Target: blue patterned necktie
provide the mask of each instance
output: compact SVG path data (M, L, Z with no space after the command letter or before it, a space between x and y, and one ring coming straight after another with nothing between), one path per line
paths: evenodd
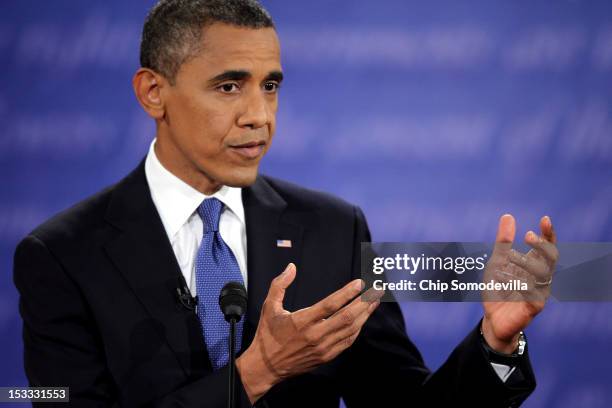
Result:
M209 356L213 369L217 370L227 364L229 360L229 323L225 321L219 305L219 294L224 285L230 281L236 281L244 283L239 266L233 253L229 247L223 240L219 232L219 221L223 203L216 198L204 199L197 211L203 222L203 238L196 257L195 267L198 302L197 312L202 328ZM236 352L240 350L244 318L236 324Z

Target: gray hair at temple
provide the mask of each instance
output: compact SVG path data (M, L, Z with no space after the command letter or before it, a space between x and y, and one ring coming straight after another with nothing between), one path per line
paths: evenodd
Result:
M140 49L140 63L142 67L151 69L163 75L172 85L179 69L182 64L202 51L200 46L204 28L214 23L219 22L241 27L256 28L275 27L270 15L257 0L160 0L150 11L145 21L142 34Z

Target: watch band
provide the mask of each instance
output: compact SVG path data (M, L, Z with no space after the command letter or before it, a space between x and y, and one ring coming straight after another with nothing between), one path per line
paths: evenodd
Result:
M484 337L481 330L481 340L484 348L491 362L513 366L518 364L517 360L525 353L527 342L524 332L520 332L517 346L513 353L509 354L502 353L495 350L489 346Z

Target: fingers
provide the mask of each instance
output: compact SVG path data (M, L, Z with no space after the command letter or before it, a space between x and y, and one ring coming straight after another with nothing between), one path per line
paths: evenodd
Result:
M347 305L346 302L360 294L363 282L359 279L353 281L315 305L292 313L287 312L278 319L273 319L273 324L264 327L268 330L257 330L256 337L268 361L272 371L282 373L281 378L299 373L329 361L345 348L349 347L356 338L363 325L379 303L379 299L384 292L378 291L372 295L371 302L363 301L361 295ZM344 318L342 332L326 330L325 324L329 319L325 320L319 316L327 315L327 311L335 309L334 322ZM339 313L349 309L350 313ZM273 282L275 290L278 282ZM303 316L309 316L310 322ZM318 316L316 321L311 320Z
M525 242L537 251L538 254L546 259L550 263L555 263L558 259L559 254L555 245L556 241L556 235L553 228L551 220L549 216L543 216L540 221L541 236L536 235L534 232L530 231L525 235ZM516 230L516 224L513 216L508 213L500 217L496 240L495 252L503 257L511 247L510 245L499 245L506 243L512 244L515 238Z
M283 307L283 302L286 290L294 280L296 275L296 266L291 262L282 273L275 278L273 280L270 286L267 297L266 302L269 302L275 311L282 311Z
M517 276L523 276L534 285L532 290L522 293L520 297L532 304L535 310L541 310L540 303L545 302L546 298L550 292L550 286L546 284L538 286L538 282L550 282L554 269L554 263L552 263L535 249L531 249L526 255L514 250L511 250L508 258L510 262L509 265ZM554 246L551 242L543 241L548 245Z
M555 245L556 241L556 234L553 227L552 222L549 216L543 216L540 221L540 227L543 239Z
M370 294L370 299L364 301L364 296L361 296L339 311L331 318L319 324L317 328L321 341L315 346L315 351L320 357L323 362L329 361L348 348L356 341L365 323L380 304L380 299L385 291L375 291ZM348 314L344 314L348 310L353 310ZM332 327L339 327L333 331ZM325 331L327 334L319 334Z
M551 241L547 238L538 236L532 231L528 231L525 236L525 242L535 250L537 254L546 259L550 264L554 264L558 261L559 254L558 250L554 242L556 238L553 231L551 236L548 237L554 241Z
M335 313L360 293L363 286L363 282L360 278L352 281L343 287L317 303L311 307L303 310L301 317L308 322L313 323L327 318Z
M371 315L376 309L380 303L380 299L385 291L376 291L370 289L371 294L369 300L364 300L362 295L339 311L330 318L321 323L318 328L326 338L324 342L328 347L332 346L343 340L347 341L346 348L354 341L353 336L359 333L361 329Z
M498 228L492 254L487 265L489 272L491 268L496 269L495 265L499 266L505 262L508 256L508 252L512 247L516 231L516 223L514 217L509 214L504 214L499 218Z
M509 261L513 264L528 272L530 274L536 277L538 280L547 279L550 274L550 268L548 264L542 257L536 256L530 256L519 252L515 250L511 250L509 254Z
M358 337L366 321L377 308L380 304L380 299L374 302L369 304L366 315L365 313L361 322L358 324L356 329L351 331L343 331L336 336L332 338L330 344L327 348L329 350L325 358L329 360L333 358L351 346L352 346Z
M360 300L360 303L365 306L356 312L358 313L352 320L342 319L337 319L336 323L340 323L337 329L327 333L329 333L325 342L326 346L330 347L343 342L345 347L349 347L355 340L364 325L380 304L380 300L376 300L370 303Z
M360 330L346 337L340 339L334 343L326 347L323 357L323 361L329 361L333 359L342 352L351 346L356 340L359 335L360 331Z
M516 225L515 220L513 216L509 214L505 214L500 217L497 233L496 239L496 243L511 243L514 241L516 230Z

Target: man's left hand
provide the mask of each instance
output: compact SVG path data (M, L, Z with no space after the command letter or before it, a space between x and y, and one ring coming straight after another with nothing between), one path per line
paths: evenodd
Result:
M514 292L507 294L508 298L502 299L498 298L494 301L487 301L487 294L483 302L484 314L481 329L485 340L490 347L501 353L510 354L516 350L520 332L526 328L537 314L541 312L550 293L550 285L559 253L556 246L556 238L550 218L546 216L540 220L541 235L537 235L532 231L527 232L525 236L525 243L531 247L530 251L525 255L511 248L515 237L516 227L513 215L505 214L500 219L494 251L485 271L485 277L493 278L497 281L506 281L517 279L528 283L529 289L526 293Z

